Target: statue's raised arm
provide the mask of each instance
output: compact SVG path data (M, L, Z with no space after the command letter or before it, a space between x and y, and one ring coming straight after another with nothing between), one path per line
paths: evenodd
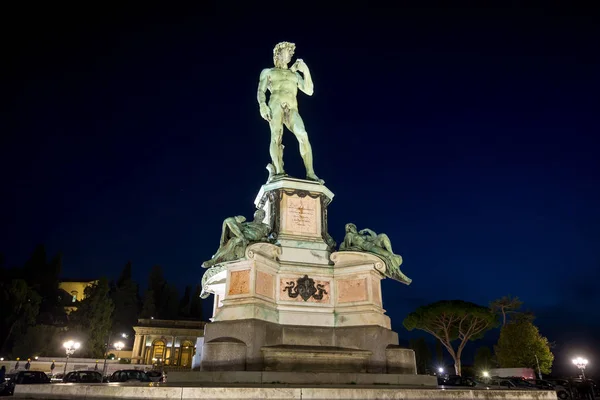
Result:
M302 59L297 59L290 69L295 72L298 79L298 86L301 91L306 94L310 96L314 93L314 86L310 72L308 67ZM302 72L303 76L299 73Z

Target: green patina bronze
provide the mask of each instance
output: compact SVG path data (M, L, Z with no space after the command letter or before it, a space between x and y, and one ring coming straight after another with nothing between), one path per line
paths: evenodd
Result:
M272 163L268 167L270 180L276 177L285 175L284 171L282 138L284 125L294 134L299 143L300 153L305 166L307 179L323 183L314 172L312 150L304 124L298 110L297 95L298 89L309 96L313 95L314 87L309 69L302 59L297 59L292 66L288 67L295 50L295 44L287 42L281 42L274 47L273 56L275 67L265 69L261 72L258 86L257 97L261 117L268 121L271 133L270 152ZM270 94L268 102L266 96L268 90Z
M232 261L243 258L245 254L246 247L252 243L261 242L269 242L270 227L262 221L265 219L265 210L259 209L254 214L254 220L250 222L246 222L245 216L236 216L225 219L222 226L222 231L220 245L217 251L210 260L206 261L201 265L205 268L209 268L223 262Z
M340 251L360 251L374 254L380 257L386 263L385 275L390 278L409 285L413 281L402 273L400 269L403 260L401 256L394 254L389 237L385 234L378 234L369 229L365 229L358 231L355 224L350 223L345 226L346 233L343 241L340 246Z

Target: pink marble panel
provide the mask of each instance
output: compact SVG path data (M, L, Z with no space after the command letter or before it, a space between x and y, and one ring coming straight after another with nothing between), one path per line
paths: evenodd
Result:
M250 294L250 270L241 270L239 271L232 271L230 274L229 290L228 293L229 295Z
M367 284L367 278L362 278L360 279L354 279L340 280L337 282L338 294L338 302L341 303L352 302L365 301L368 299Z
M256 282L256 293L274 299L274 283L275 283L273 275L262 271L257 271Z

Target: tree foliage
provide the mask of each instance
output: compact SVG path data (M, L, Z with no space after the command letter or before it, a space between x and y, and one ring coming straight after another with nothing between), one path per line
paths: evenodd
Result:
M12 279L8 281L0 281L0 332L2 340L2 353L6 352L13 338L20 336L25 332L28 326L34 323L38 314L41 300L40 296L29 286L25 280L19 279Z
M507 322L507 318L509 314L517 313L523 304L518 297L512 297L508 295L494 301L490 303L490 308L495 312L499 314L502 318L502 326L505 326Z
M70 318L71 322L69 332L76 336L82 343L82 347L79 355L99 358L103 356L105 349L106 340L111 330L112 320L111 316L114 309L113 303L109 295L109 285L106 278L101 278L98 282L86 288L84 294L84 299L77 304L77 309L71 313Z
M508 323L502 328L498 342L495 348L495 352L498 363L502 368L530 368L537 369L536 355L539 360L540 371L545 374L551 373L551 369L554 358L548 340L540 334L538 329L529 319L520 319Z
M140 302L137 283L132 280L132 265L129 261L124 267L122 272L111 291L111 298L114 304L113 321L113 332L124 333L130 335L134 335L133 326L136 325L138 316L140 311Z
M148 280L148 287L144 295L142 311L142 318L175 319L179 317L181 312L179 293L176 286L168 283L164 277L162 268L159 266L154 266L150 272Z
M456 374L461 375L461 355L468 341L480 338L489 330L497 325L496 317L489 308L472 303L458 300L441 301L420 307L409 315L404 321L405 328L409 330L418 329L429 333L439 340L447 350L454 361ZM458 342L456 349L452 342Z
M200 285L197 285L194 294L191 299L190 310L190 316L195 319L202 320L203 316L202 304L202 300L200 296L202 289Z
M477 349L474 358L474 365L477 373L481 373L482 371L486 371L493 367L492 352L490 348L486 346L482 346Z
M36 356L52 356L61 353L63 339L64 339L65 328L48 325L39 324L37 325L29 326L24 334L20 336L16 339L11 352L13 358L19 357L22 359L32 358Z
M436 360L439 365L444 365L443 346L441 342L439 339L436 339L435 342L435 348Z
M425 338L421 337L410 340L409 346L415 353L417 369L418 374L428 374L430 370L432 360L431 357L431 353L429 347L426 342Z

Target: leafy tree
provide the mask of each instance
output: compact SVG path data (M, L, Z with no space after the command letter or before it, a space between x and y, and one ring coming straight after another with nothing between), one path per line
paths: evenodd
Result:
M142 310L142 317L147 318L155 317L160 319L160 315L165 313L163 311L165 306L164 295L165 288L167 284L161 267L157 265L152 267L148 279L148 286L144 296Z
M24 280L18 279L13 279L6 282L0 282L0 332L2 340L2 352L5 353L12 338L20 335L26 330L27 326L34 323L39 311L40 297Z
M155 304L160 304L160 300L163 290L166 285L166 280L165 280L163 271L161 266L156 265L152 267L149 276L148 285L148 289L153 291L155 298Z
M27 280L30 285L34 286L39 283L43 281L44 275L46 274L47 260L47 256L46 251L44 245L39 244L34 250L32 254L23 267L23 275Z
M551 373L551 369L554 358L549 345L547 338L541 336L537 327L530 321L526 319L521 319L516 321L512 321L506 324L501 330L498 343L495 347L495 354L500 367L505 368L530 368L537 369L536 355L539 360L540 371L545 374Z
M11 352L14 358L19 357L25 359L36 356L50 356L55 355L62 351L62 341L64 334L64 328L48 325L40 325L35 325L29 326L25 333L16 339Z
M430 368L431 362L431 353L427 344L424 337L420 337L416 339L411 339L409 346L415 352L415 356L416 360L417 370L419 374L427 374Z
M186 286L185 289L183 297L181 298L180 305L180 315L184 317L188 317L190 316L191 304L191 293L192 287L190 286Z
M153 290L147 289L144 295L142 308L141 315L142 318L151 318L158 314L156 312L155 296Z
M443 365L444 363L443 350L443 346L440 340L436 339L435 342L435 348L436 356L436 360L439 365Z
M457 300L451 301L441 301L420 307L409 315L404 321L405 328L409 330L418 329L429 333L439 340L447 350L454 361L456 374L461 376L461 355L468 341L477 339L483 336L485 332L491 329L497 325L496 316L487 308L468 302ZM453 341L458 341L458 345L455 349Z
M180 303L179 294L178 290L176 286L172 284L166 284L162 292L160 300L161 301L160 306L158 313L159 318L164 319L174 319L178 318L180 309Z
M489 370L492 366L492 353L489 347L485 346L480 346L477 350L474 357L474 365L477 371L477 373L481 373L481 371L485 371Z
M202 320L203 316L202 305L202 300L200 296L201 292L201 286L197 284L194 294L191 299L190 306L190 317L198 320Z
M138 315L140 310L139 303L138 285L132 279L131 269L132 267L131 262L128 262L123 269L119 278L111 291L111 298L114 304L113 321L113 332L133 334L133 327L137 322Z
M127 281L132 281L132 262L128 261L126 265L124 267L116 283L117 287L122 285Z
M490 308L495 312L502 316L502 326L505 326L507 322L507 318L508 314L512 314L517 312L523 304L518 297L513 297L509 296L505 296L490 303Z
M111 328L111 318L114 307L113 303L109 295L109 285L106 278L101 278L98 282L86 288L84 292L84 299L78 304L77 309L70 314L71 319L70 330L74 335L80 335L79 339L82 343L82 348L79 355L99 358L103 356L105 349L105 344Z

